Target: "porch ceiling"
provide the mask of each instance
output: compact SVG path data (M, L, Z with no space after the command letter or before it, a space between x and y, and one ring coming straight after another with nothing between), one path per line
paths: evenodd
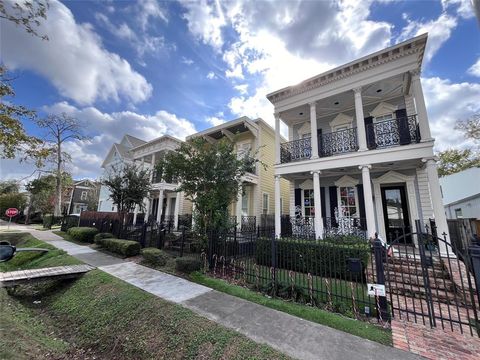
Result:
M378 103L385 100L404 95L408 91L409 77L409 73L399 74L399 75L376 82L362 88L362 98L364 106L373 103ZM316 109L317 119L326 116L354 109L354 96L353 91L348 91L316 101ZM281 113L281 118L287 125L291 125L305 122L310 120L310 111L308 103L304 105L290 109Z
M372 167L370 170L371 174L379 173L383 173L391 170L398 171L419 168L423 166L421 159L412 159L410 160L401 161L393 162L389 162L372 165ZM357 166L352 167L336 168L335 169L323 170L321 171L320 178L333 177L339 177L345 175L361 175L361 171ZM299 173L292 173L281 176L290 181L302 179L311 178L314 176L308 172L301 172Z

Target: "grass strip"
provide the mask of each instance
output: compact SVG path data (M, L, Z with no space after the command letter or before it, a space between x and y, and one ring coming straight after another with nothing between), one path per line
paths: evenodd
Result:
M377 326L349 318L320 309L285 301L285 300L269 298L261 294L243 287L231 284L223 280L209 277L199 272L195 272L190 275L190 279L195 282L219 291L280 311L320 324L334 328L360 337L386 345L392 346L392 335L390 330L381 328Z

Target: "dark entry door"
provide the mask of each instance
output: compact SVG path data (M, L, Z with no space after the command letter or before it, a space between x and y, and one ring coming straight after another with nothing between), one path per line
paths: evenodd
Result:
M400 236L411 233L405 187L403 186L389 186L387 187L382 187L381 191L386 233L387 237L387 242L391 242ZM401 243L411 243L411 236L408 236L399 242Z

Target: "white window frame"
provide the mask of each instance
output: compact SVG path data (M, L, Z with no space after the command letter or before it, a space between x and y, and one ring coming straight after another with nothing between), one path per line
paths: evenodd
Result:
M355 215L348 217L358 218L360 217L359 208L359 202L357 185L359 184L359 180L353 178L347 175L345 175L338 180L334 183L337 188L337 208L339 217L342 217L342 212L341 195L340 188L349 188L347 187L353 188L355 200L355 205L356 211ZM331 215L334 216L334 214Z
M88 191L82 191L81 194L81 201L86 201L88 198Z
M301 196L302 202L302 215L305 217L307 217L305 209L305 191L314 191L313 187L311 188L302 188ZM315 205L314 194L312 198L311 198L313 201L313 206L311 205L308 206L310 207L308 208L313 209L314 215L309 215L307 216L313 218L315 215Z
M457 219L463 219L463 209L461 208L455 208L454 210L456 220Z
M379 123L377 122L387 121L395 119L395 112L398 108L397 106L390 104L386 102L380 102L370 113L370 114L373 118L373 123Z
M311 136L311 127L310 122L306 122L297 130L298 138L301 139L310 138Z
M339 113L329 124L332 132L336 132L338 131L351 129L353 126L353 117L347 115L342 113Z
M244 141L240 141L236 143L236 149L237 157L238 159L242 159L246 154L250 154L252 150L253 146L252 141L250 140L246 140ZM247 153L244 147L246 145L250 146Z
M269 193L265 192L263 192L262 195L262 214L264 215L269 214L269 204L270 198ZM265 205L265 199L267 200L266 204L266 208Z

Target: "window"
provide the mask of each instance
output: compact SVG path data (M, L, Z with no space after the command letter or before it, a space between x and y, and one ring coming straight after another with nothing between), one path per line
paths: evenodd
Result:
M242 200L242 216L248 216L249 205L248 202L249 193L246 188L244 192L243 191L241 202Z
M269 194L267 193L263 193L262 210L262 214L268 214L269 208Z
M390 114L387 114L375 117L375 122L378 122L392 120L393 118L393 113L388 113Z
M456 218L463 218L462 208L461 210L461 208L457 208L456 210L455 208L455 214Z
M303 198L304 204L304 211L305 217L314 217L315 215L314 193L314 189L307 189L303 191L304 196L304 200Z
M81 200L83 201L87 200L87 195L88 195L87 191L82 191L81 194Z
M358 215L357 212L356 187L339 187L340 198L339 211L340 215L348 217L354 217Z
M311 133L304 133L306 134L302 134L302 138L305 139L306 138L310 138L311 137Z
M237 156L239 159L244 158L244 157L249 155L251 150L251 142L243 142L241 143L237 143Z

